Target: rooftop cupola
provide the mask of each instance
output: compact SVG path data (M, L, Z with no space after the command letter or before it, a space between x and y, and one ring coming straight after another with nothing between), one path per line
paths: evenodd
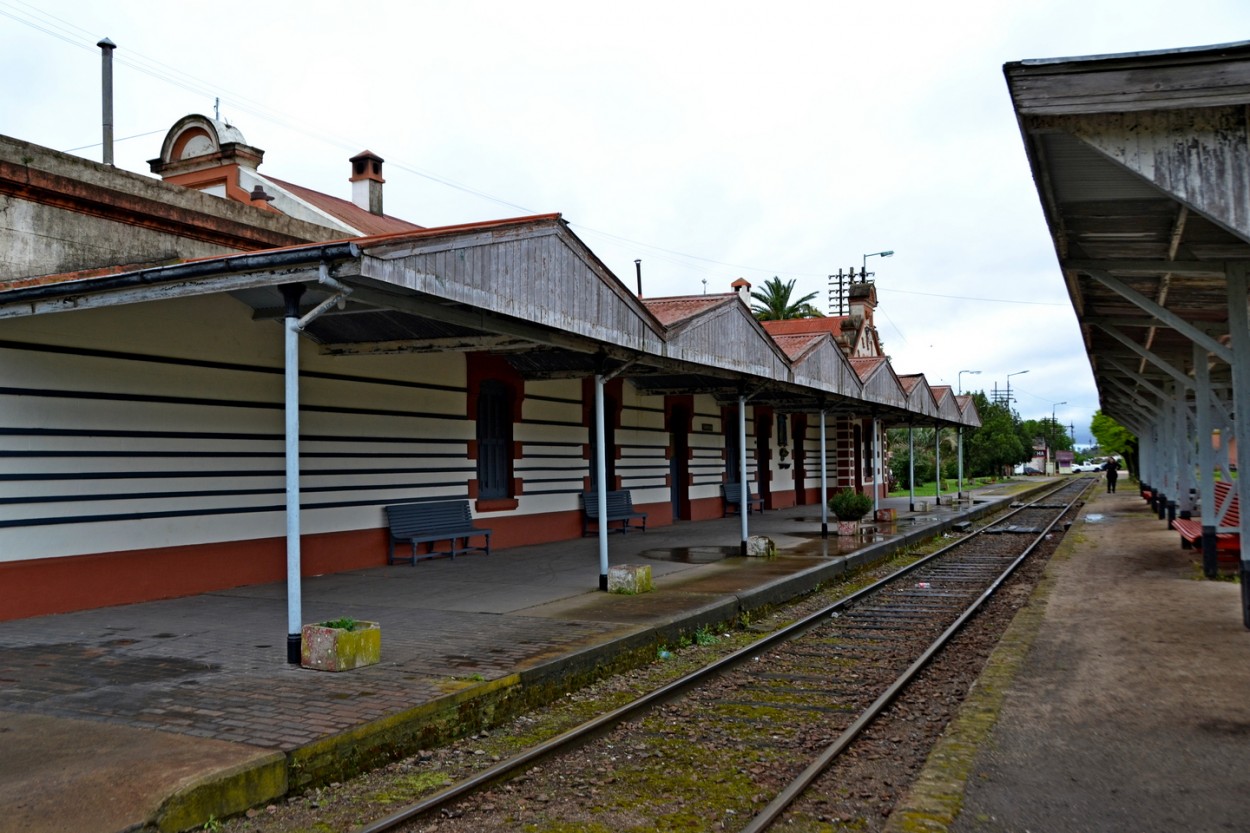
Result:
M383 185L385 181L382 176L383 159L370 151L365 150L350 159L352 170L350 181L352 185L352 201L357 206L379 216L383 214Z

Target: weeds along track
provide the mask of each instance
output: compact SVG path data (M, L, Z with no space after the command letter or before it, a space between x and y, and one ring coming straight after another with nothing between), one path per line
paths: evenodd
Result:
M1074 478L1029 504L1018 506L939 551L838 602L653 692L359 829L360 833L400 830L533 830L537 831L766 830L784 818L787 829L804 829L786 815L790 806L842 755L1042 541L1062 530L1091 481Z

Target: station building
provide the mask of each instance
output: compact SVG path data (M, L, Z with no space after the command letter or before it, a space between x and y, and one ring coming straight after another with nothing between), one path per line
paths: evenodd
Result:
M18 618L384 565L389 551L384 506L455 498L469 501L474 518L493 530L493 548L578 538L583 530L579 496L598 487L628 491L653 524L705 520L726 512L723 487L745 480L767 508L823 503L822 485L884 495L883 434L888 427L979 425L971 398L893 369L872 324L877 297L871 282L852 285L848 315L762 324L751 315L746 281L713 295L640 299L554 214L427 228L383 213L383 159L367 150L347 161L352 199L333 197L261 173L263 154L229 124L193 114L170 128L149 178L0 136L0 442L0 619Z

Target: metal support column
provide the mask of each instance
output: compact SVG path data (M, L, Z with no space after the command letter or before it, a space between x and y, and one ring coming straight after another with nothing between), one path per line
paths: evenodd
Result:
M740 545L741 555L746 557L749 533L748 520L750 491L747 479L746 412L746 394L739 393L738 404L739 474L739 481L741 489L741 502L739 507L741 540Z
M597 373L594 380L595 396L596 467L596 485L598 508L599 589L607 592L609 569L607 507L607 478L605 436L605 399L604 394L605 378L603 373Z
M1241 469L1247 457L1247 450L1250 446L1250 431L1241 431L1240 426L1246 425L1250 409L1250 310L1247 305L1250 289L1246 262L1230 262L1227 267L1227 289L1232 360L1233 414L1237 422L1238 456L1238 468ZM1242 511L1240 515L1240 571L1243 624L1250 630L1250 532L1250 514L1243 511L1250 501L1250 480L1243 471L1235 482L1235 490Z
M821 532L822 539L828 538L828 513L827 470L826 413L824 409L820 413L820 459L821 463L820 474Z
M914 513L916 511L915 500L915 463L914 440L914 431L913 426L908 424L908 444L909 456L908 460L909 468L909 490L910 512Z
M300 428L299 399L299 301L304 291L303 285L291 284L280 287L285 302L284 333L285 490L286 517L287 643L287 661L291 664L299 664L301 660L302 604L301 585L301 547L299 432Z
M1214 487L1214 453L1212 445L1213 431L1208 351L1202 346L1195 343L1193 347L1195 388L1195 405L1198 464L1199 514L1201 519L1202 533L1201 544L1203 571L1206 578L1216 578L1218 571L1216 545L1216 525Z
M957 429L957 455L958 459L957 474L957 500L962 502L963 496L963 458L962 435L962 424Z
M935 424L935 505L941 506L941 486L942 482L940 456L940 435L941 429L940 424Z
M884 451L883 447L884 443L878 419L874 416L871 423L874 453L872 458L873 466L873 518L876 519L880 500L882 480L883 458Z

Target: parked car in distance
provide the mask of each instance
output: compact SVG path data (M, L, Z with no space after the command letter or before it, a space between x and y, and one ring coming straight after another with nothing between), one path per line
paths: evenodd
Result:
M1085 462L1083 463L1074 463L1071 468L1072 473L1083 473L1102 471L1104 464L1092 462Z
M1019 475L1042 475L1041 471L1030 465L1021 464L1016 466L1013 470L1013 473Z

